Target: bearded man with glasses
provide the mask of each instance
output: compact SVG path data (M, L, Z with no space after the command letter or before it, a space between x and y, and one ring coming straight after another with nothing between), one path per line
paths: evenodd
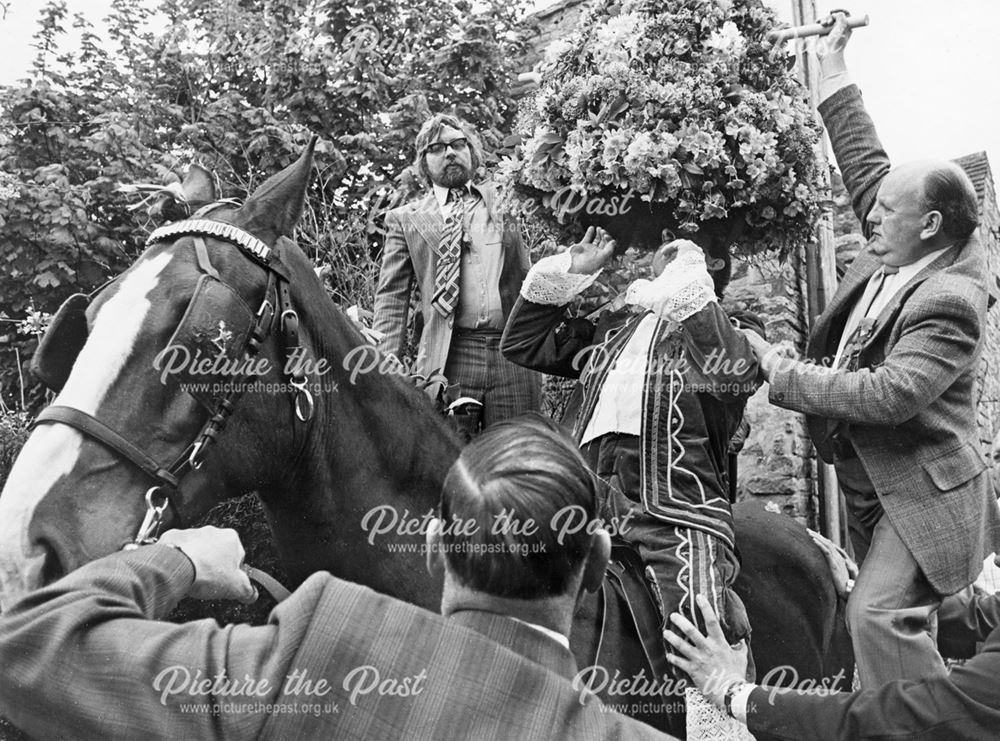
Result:
M402 359L406 347L411 293L415 285L419 288L421 310L416 323L422 322L414 370L429 379L442 373L450 386L457 386L458 394L481 402L481 427L540 407L540 375L506 361L499 351L501 333L531 263L516 224L506 223L496 209L496 191L490 183L472 181L483 161L481 145L472 127L451 115L437 114L424 123L416 138L413 168L431 189L425 197L387 212L384 254L375 299L374 330L382 335L378 349Z

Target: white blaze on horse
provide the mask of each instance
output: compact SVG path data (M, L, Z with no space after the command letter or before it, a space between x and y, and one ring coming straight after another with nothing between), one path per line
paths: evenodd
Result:
M10 473L5 490L11 493L3 498L0 510L0 583L3 587L2 594L15 594L39 585L47 556L45 540L32 533L31 525L40 505L56 483L71 474L80 462L84 439L80 432L65 425L46 425L35 431L26 443ZM72 374L54 402L95 415L125 368L152 304L149 297L158 284L161 274L172 257L168 252L142 262L122 282L118 291L104 303L94 317L90 338L80 354L76 373Z
M187 200L210 203L192 217L154 231L137 263L93 297L72 297L59 312L36 354L36 370L60 395L43 411L0 496L0 603L6 604L66 572L164 528L193 523L221 500L255 490L260 495L283 567L294 584L320 569L436 611L442 586L423 569L422 532L401 532L372 540L362 522L380 506L418 518L436 509L443 477L459 452L459 442L421 393L395 372L351 374L341 361L367 341L327 295L307 257L290 238L302 210L312 163L312 144L299 160L265 182L242 206L216 201L210 178L202 178ZM822 556L805 531L788 518L737 505L734 517L745 566L737 587L749 610L758 671L789 663L802 679L834 676L845 662L835 589ZM619 584L629 577L612 573L604 589L582 600L571 639L581 669L597 664L627 676L650 671L648 657L663 641L639 641ZM172 348L189 360L164 373L164 351ZM654 716L643 719L678 731L678 719ZM289 357L324 362L289 363Z

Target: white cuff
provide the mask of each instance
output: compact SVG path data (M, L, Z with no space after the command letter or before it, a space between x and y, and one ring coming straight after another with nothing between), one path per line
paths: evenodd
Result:
M733 716L737 721L746 724L747 720L747 711L750 694L758 686L751 683L747 683L733 691L730 708Z
M530 269L522 285L520 293L523 298L534 303L546 305L563 305L569 303L594 282L600 274L600 270L592 274L569 273L573 261L569 250L541 259Z
M643 279L635 280L627 289L625 299L626 303L647 309L664 318L680 322L701 310L710 303L717 302L713 281L707 270L704 254L698 246L684 239L678 249L678 253L661 274L652 281Z
M838 91L851 85L852 81L846 70L827 75L821 76L818 86L818 99L817 104L821 103L825 101Z

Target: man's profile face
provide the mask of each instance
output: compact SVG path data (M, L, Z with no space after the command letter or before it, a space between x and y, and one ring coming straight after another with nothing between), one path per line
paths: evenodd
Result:
M925 213L921 207L923 175L919 171L904 167L890 172L881 183L875 205L866 219L873 227L872 251L885 266L904 266L917 261L927 253L929 247L920 235L926 224Z
M460 187L470 180L472 173L472 155L465 134L461 131L444 125L437 136L432 139L425 151L425 160L429 176L433 183L445 187Z

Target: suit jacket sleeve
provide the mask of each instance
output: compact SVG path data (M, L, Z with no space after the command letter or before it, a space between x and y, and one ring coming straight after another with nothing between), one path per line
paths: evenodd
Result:
M588 320L570 318L566 307L538 304L519 296L508 319L501 342L501 351L508 360L524 367L549 374L573 378L579 377L585 363L588 350L592 345L596 326Z
M851 197L853 210L861 222L866 237L871 238L871 228L865 219L875 203L880 183L890 170L890 161L877 135L874 124L864 107L860 91L857 86L852 84L838 91L820 104L819 111L827 128L836 161L842 173L845 185Z
M749 342L717 303L713 302L681 322L687 334L689 349L694 360L699 378L698 382L705 384L705 392L722 401L739 401L748 399L758 388L759 362ZM762 324L751 315L744 314L738 322L763 336Z
M81 567L54 584L34 592L0 616L0 663L5 677L0 683L0 709L12 722L35 738L112 739L162 738L257 738L269 715L263 712L210 713L210 704L224 701L272 703L279 694L304 625L278 621L275 616L293 602L291 609L313 613L308 601L317 599L317 592L300 589L272 613L270 625L254 627L243 625L221 627L211 619L179 624L149 620L164 617L183 596L195 577L190 561L177 549L153 545L131 552L120 552ZM247 677L268 682L258 686L260 694L231 697L188 691L196 680L214 680L221 673L235 681Z
M956 293L940 292L919 301L919 310L902 315L902 325L899 338L881 365L846 373L800 362L782 361L771 375L770 400L777 405L805 413L858 424L879 425L897 425L911 418L941 395L972 364L982 328L978 312L966 298Z
M938 647L944 657L958 659L968 659L975 655L979 644L994 630L1000 627L1000 594L987 594L975 592L970 588L944 599L938 613Z
M776 691L766 688L756 688L749 697L747 722L750 729L758 739L811 739L817 741L918 738L922 741L950 741L955 738L995 740L1000 718L1000 629L991 634L982 653L961 666L955 667L948 677L926 680L922 682L896 681L872 691L826 695Z
M375 295L373 329L384 335L379 347L385 352L401 357L406 347L406 338L410 299L415 279L415 272L399 215L393 210L386 215L387 231L384 244L382 263Z

